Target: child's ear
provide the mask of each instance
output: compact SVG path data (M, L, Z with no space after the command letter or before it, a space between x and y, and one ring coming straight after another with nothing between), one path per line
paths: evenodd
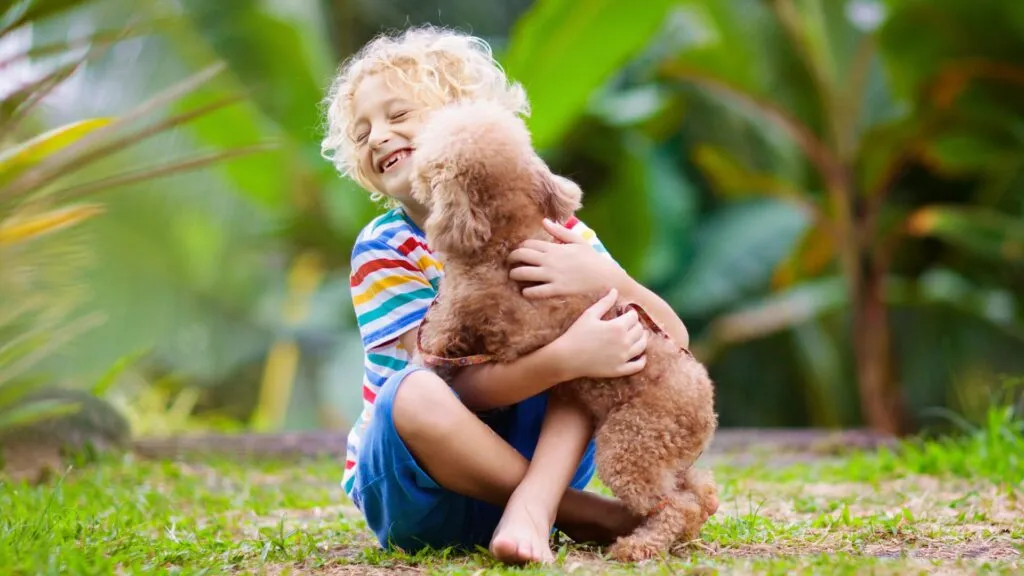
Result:
M484 212L480 207L473 204L455 179L445 178L435 183L431 192L436 198L444 200L433 203L433 210L426 224L426 230L431 249L443 253L473 253L482 248L491 236L490 224Z
M546 166L540 165L537 170L536 189L542 209L546 217L555 222L564 222L574 214L581 206L582 192L579 186L574 182L564 177L553 174Z

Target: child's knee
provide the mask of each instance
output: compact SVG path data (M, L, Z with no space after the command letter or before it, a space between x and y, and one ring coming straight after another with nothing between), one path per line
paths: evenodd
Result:
M395 392L392 409L395 428L403 439L408 440L410 436L420 436L426 434L445 434L455 419L451 417L453 410L464 409L461 403L444 380L432 372L421 370L407 375Z

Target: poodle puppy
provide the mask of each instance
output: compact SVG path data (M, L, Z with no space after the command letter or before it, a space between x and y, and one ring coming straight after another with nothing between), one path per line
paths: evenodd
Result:
M554 175L534 150L524 121L493 103L475 102L453 104L432 113L415 142L412 196L431 210L424 229L431 249L439 254L445 269L438 293L419 331L419 344L422 357L436 365L462 365L481 361L510 362L555 340L602 294L532 300L521 296L521 286L509 278L508 254L527 238L554 240L541 226L542 217L564 223L581 205L582 192L573 181ZM609 317L634 307L657 337L649 338L646 369L628 378L575 380L555 387L551 393L566 394L584 405L595 421L597 475L632 512L647 518L633 533L616 541L609 551L614 559L637 562L668 551L675 542L693 540L718 506L717 488L709 472L692 468L717 429L713 384L704 366L674 342L637 304L620 300Z

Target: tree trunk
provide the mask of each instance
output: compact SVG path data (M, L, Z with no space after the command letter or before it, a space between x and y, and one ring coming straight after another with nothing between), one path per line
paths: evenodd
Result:
M894 379L891 338L888 316L883 294L885 273L877 263L869 261L871 256L864 255L861 259L864 263L853 286L854 291L851 295L853 320L852 325L858 389L862 411L869 427L878 432L900 436L911 432L911 424L902 393Z

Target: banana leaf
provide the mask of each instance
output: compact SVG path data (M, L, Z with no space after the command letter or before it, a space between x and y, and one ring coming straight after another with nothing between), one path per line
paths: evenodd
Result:
M645 48L653 34L663 26L666 17L675 2L667 0L654 0L634 5L608 0L594 0L585 4L568 0L538 0L516 23L511 32L507 50L500 59L510 78L523 84L531 100L530 126L536 148L544 150L554 146L586 109L593 93L612 78L621 67Z
M990 261L1016 263L1024 262L1024 222L1019 215L1013 216L978 206L969 207L957 206L932 205L923 207L910 216L907 226L910 232L918 236L927 236L934 237Z
M708 317L727 310L768 287L776 266L791 252L810 224L809 215L789 204L777 200L760 199L725 206L703 222L695 240L695 257L687 272L678 285L667 294L667 299L679 313L690 316Z

